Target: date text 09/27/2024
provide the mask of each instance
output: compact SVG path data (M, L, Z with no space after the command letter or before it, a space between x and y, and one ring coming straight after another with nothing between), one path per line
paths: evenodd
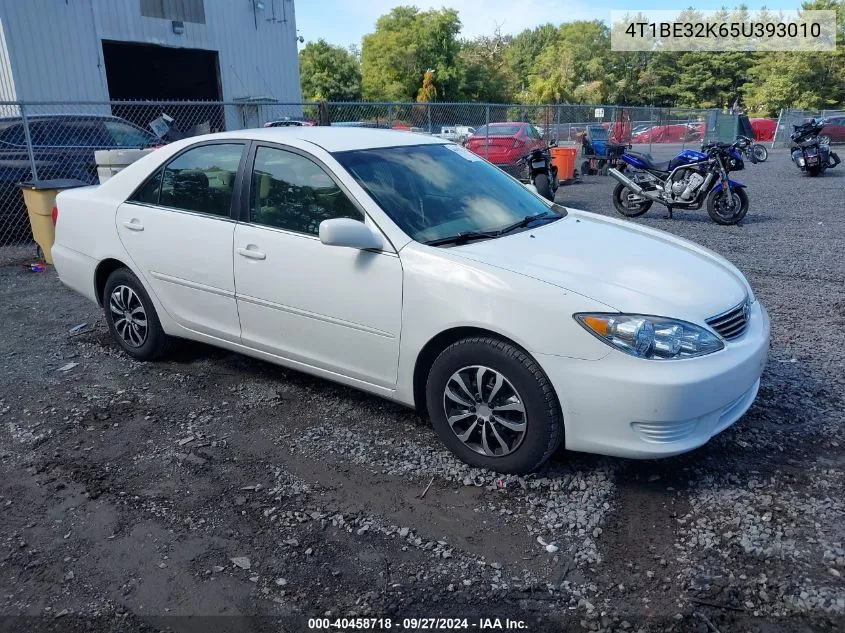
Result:
M418 617L398 619L386 618L308 618L308 630L342 631L347 630L440 630L527 630L527 625L525 620L493 617L487 618L433 618Z

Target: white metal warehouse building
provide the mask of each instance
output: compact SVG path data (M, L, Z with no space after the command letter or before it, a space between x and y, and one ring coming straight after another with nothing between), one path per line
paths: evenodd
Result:
M293 0L0 0L0 101L106 102L112 100L206 100L248 103L265 102L296 103L301 99L297 52L297 35Z

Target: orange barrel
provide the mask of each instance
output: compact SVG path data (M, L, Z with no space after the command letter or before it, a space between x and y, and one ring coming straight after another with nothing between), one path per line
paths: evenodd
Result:
M550 148L553 165L557 167L558 173L558 179L561 181L573 180L574 176L575 164L578 150L576 146L560 146Z

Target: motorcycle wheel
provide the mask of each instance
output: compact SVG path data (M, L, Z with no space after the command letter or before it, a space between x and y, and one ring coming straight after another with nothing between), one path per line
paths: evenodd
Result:
M753 155L757 162L765 162L768 157L768 153L767 149L764 145L760 144L754 144L751 148L752 155Z
M816 165L818 166L808 167L806 173L809 177L816 177L822 174L821 166Z
M630 201L629 196L634 195L623 183L619 183L615 188L613 192L613 202L617 211L624 216L631 218L640 216L647 212L653 203L651 200L635 201Z
M554 201L554 193L551 188L548 176L545 174L537 174L534 178L533 183L539 194L548 200Z
M745 216L748 210L749 204L749 199L744 188L737 187L728 193L725 189L718 191L712 190L708 196L707 203L707 209L709 217L716 223L722 225L734 225L741 221Z

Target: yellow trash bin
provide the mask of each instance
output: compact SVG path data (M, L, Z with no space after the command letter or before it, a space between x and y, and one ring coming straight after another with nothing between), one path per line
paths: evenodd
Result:
M41 250L44 261L49 264L53 264L51 249L55 239L55 219L52 213L57 195L61 190L88 185L88 183L74 179L56 179L54 180L37 180L20 183L34 238Z

